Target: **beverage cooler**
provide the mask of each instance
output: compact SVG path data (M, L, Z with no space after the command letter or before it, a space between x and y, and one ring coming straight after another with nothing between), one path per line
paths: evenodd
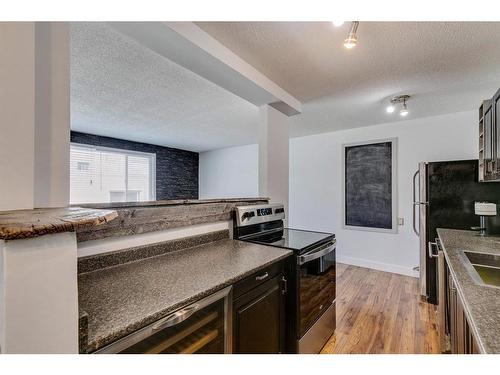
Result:
M181 309L131 334L96 352L97 353L150 354L189 354L193 353L214 354L231 353L231 303L230 299L231 287L229 287Z

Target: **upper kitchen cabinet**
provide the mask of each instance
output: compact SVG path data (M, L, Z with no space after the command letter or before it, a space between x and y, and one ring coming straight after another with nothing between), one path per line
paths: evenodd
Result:
M500 181L500 91L499 89L492 99L483 101L479 109L479 182Z
M496 174L493 168L493 156L494 152L493 133L492 109L491 100L484 100L479 109L479 181L486 181L494 179Z
M495 162L494 164L496 173L496 180L500 180L500 88L495 94L492 99L491 104L491 110L492 126L495 130L495 139L493 143L495 144L495 156L494 154Z

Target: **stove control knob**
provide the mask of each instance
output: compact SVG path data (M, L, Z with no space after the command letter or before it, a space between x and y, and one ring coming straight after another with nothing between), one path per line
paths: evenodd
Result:
M252 211L248 212L243 213L242 217L242 221L244 221L246 219L250 219L250 218L255 216L255 213Z

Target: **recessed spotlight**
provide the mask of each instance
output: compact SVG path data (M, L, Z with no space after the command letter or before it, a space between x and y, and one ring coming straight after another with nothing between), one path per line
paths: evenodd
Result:
M344 42L344 47L348 49L351 49L357 45L358 39L356 34L359 23L358 21L353 21L351 25L351 28L347 37Z
M336 20L334 21L332 21L332 23L335 27L339 27L343 25L344 23L344 21L340 21Z
M389 113L393 113L395 110L395 106L392 104L388 105L386 108L386 112Z

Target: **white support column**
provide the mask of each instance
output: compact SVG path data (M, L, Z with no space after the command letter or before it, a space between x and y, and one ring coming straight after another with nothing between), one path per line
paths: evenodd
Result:
M66 232L29 239L8 241L0 241L0 353L78 353L78 316L77 267L77 255L76 236L74 232Z
M35 22L35 128L34 179L35 183L34 192L34 207L63 207L69 205L69 187L70 171L69 162L70 132L70 28L69 23L61 22Z
M0 27L0 93L0 189L0 210L29 209L36 207L51 207L66 206L69 202L69 156L70 96L69 23L1 22Z
M264 197L266 196L270 198L272 202L284 204L288 214L289 187L289 117L280 112L268 105L260 106L259 151L259 195Z
M34 22L0 22L0 156L0 210L23 209L30 209L34 207L34 103L35 99L34 88L34 61L35 55L34 46L35 42L34 35Z
M45 207L66 206L69 202L69 132L70 126L69 107L69 24L62 23L0 22L0 211ZM0 353L78 353L78 342L77 254L75 233L62 233L26 240L0 241Z

